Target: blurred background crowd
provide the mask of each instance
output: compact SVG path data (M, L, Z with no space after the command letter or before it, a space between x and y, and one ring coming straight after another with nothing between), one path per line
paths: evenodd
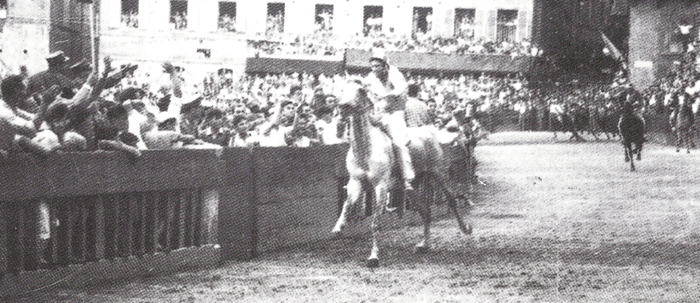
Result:
M145 149L281 146L306 147L323 144L344 143L346 127L335 106L348 78L364 77L359 74L314 75L303 73L252 75L235 78L230 73L210 74L204 79L188 79L182 70L165 61L161 74L150 75L129 64L112 69L109 57L105 61L106 71L98 74L85 64L67 67L65 56L60 52L47 58L49 70L29 77L26 72L2 79L2 151L23 150L44 154L57 150L71 151L104 149L121 150L135 156ZM460 133L464 116L470 120L467 132L480 134L497 130L501 124L516 121L520 130L591 132L602 132L614 137L616 113L620 98L633 98L640 114L669 114L677 105L678 96L682 94L693 101L693 109L697 114L700 88L694 44L690 44L686 54L669 75L642 92L635 92L628 83L624 69L617 73L613 82L585 82L574 79L530 79L520 74L500 75L474 74L441 75L404 73L411 87L411 98L426 103L430 109L431 120L439 130L441 143L453 143Z

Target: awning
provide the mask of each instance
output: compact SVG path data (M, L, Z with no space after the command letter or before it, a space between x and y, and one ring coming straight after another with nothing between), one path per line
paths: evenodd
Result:
M342 58L333 60L313 59L306 58L302 59L297 59L273 57L252 57L246 59L246 73L279 73L304 72L317 75L320 74L332 75L342 73L344 70L344 66Z
M498 55L476 54L460 55L436 53L392 52L387 52L388 62L402 70L422 71L465 72L523 73L529 73L533 67L536 57L513 57L506 55ZM358 69L363 70L370 69L370 65L369 60L371 55L370 51L355 49L348 49L346 55L346 65L348 69Z

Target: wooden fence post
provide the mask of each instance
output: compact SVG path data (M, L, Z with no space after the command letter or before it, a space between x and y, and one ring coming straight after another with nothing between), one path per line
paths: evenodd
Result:
M213 229L218 230L217 238L222 250L222 256L223 260L238 259L249 259L254 257L256 246L256 230L255 189L254 190L255 175L251 153L247 148L225 148L220 158L221 176L218 209L218 227ZM209 205L205 202L204 206Z
M5 274L7 273L8 253L7 240L8 228L6 218L8 210L7 203L3 202L0 202L0 279L4 278Z

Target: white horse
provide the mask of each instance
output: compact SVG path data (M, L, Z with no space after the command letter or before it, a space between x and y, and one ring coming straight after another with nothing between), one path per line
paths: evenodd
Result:
M346 87L338 104L342 115L350 119L350 131L349 135L350 147L346 161L347 169L350 177L347 186L347 198L343 205L341 213L332 231L335 234L339 233L349 220L357 218L361 214L363 197L372 202L372 217L371 221L372 247L367 266L376 268L379 264L378 225L378 217L384 210L389 200L389 191L402 186L403 182L398 182L399 172L395 160L394 148L388 135L370 122L370 114L373 110L373 105L367 95L367 91L358 83L350 82ZM464 223L456 207L457 203L452 194L445 186L445 181L436 170L443 159L442 151L433 131L429 127L411 128L409 148L416 173L415 185L418 191L427 190L432 193L432 188L440 188L448 199L448 204L456 218L460 228L466 235L471 233L471 226ZM430 229L432 194L423 194L424 199L412 200L411 208L419 212L424 222L424 231L423 238L416 246L416 252L426 252L429 248Z

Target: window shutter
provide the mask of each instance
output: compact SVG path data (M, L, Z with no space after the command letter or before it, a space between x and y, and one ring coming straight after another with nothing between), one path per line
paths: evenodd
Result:
M444 27L443 31L445 35L449 37L454 36L454 34L455 10L454 8L448 8L445 13Z
M530 27L528 23L528 11L524 11L520 10L522 11L518 11L518 18L517 39L520 40L526 39L530 39Z
M485 27L486 29L485 37L489 40L492 41L496 41L497 15L497 11L495 10L490 10L487 12L486 25Z
M486 28L485 11L480 9L477 9L475 13L474 35L474 38L478 40L478 39L486 37Z

